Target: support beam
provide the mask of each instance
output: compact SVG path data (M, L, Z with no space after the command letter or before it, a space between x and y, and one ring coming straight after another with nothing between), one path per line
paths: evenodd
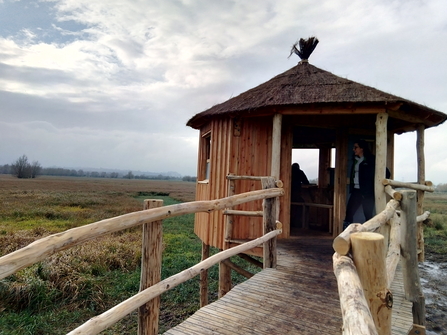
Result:
M272 153L271 170L271 174L276 180L280 180L279 179L281 163L281 145L282 123L282 114L275 114L273 117L272 141Z
M389 170L391 175L390 178L391 179L395 178L394 177L394 147L395 141L394 136L396 135L392 132L388 130L387 145L387 165L386 165Z
M379 213L385 209L386 203L386 196L382 182L382 181L386 176L387 152L387 129L388 113L378 113L376 121L376 152L375 175L375 205L376 213Z
M330 182L329 175L329 171L331 160L331 148L329 147L320 147L319 150L319 160L318 181L318 187L321 188L327 188Z
M417 152L418 174L418 184L425 184L425 165L424 142L424 138L425 126L422 124L420 124L417 129L417 137L416 146ZM418 225L417 240L418 249L420 252L418 255L418 261L422 263L425 259L424 237L423 228L423 223L419 221ZM423 211L424 191L418 189L417 194L417 215L422 215Z
M341 233L342 229L342 225L346 212L347 183L348 167L347 168L348 162L348 133L347 129L339 128L336 133L336 153L334 189L334 223L333 235L334 237Z
M273 117L272 142L272 151L271 172L271 176L275 178L275 180L280 180L281 160L281 153L282 131L282 114L275 114ZM275 221L279 219L280 207L280 203L279 199L276 199L275 204L276 207L275 212L276 212Z

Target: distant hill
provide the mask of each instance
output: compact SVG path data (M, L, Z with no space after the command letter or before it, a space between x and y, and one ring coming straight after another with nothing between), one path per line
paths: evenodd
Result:
M127 174L128 174L130 170L134 175L153 177L154 176L159 176L159 175L172 177L175 178L182 178L182 175L179 173L174 171L160 172L154 172L135 170L130 169L124 170L120 169L100 168L78 167L67 167L63 169L66 169L78 171L81 170L85 172L96 172L100 173L100 174L104 172L108 174L113 173L118 173L119 176L123 176Z

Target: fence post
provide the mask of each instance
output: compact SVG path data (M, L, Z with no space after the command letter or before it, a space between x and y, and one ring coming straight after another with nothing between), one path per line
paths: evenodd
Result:
M386 260L385 260L386 254L383 235L377 233L365 232L351 234L352 253L354 262L357 269L358 273L364 292L366 300L368 303L375 326L379 335L391 335L391 325L392 317L391 313L392 301L392 296L387 287Z
M276 229L276 220L277 198L268 198L263 200L263 234L268 233ZM276 244L277 238L275 237L268 241L263 244L263 252L264 268L275 268L277 264L277 255ZM276 187L275 179L273 177L261 178L262 188L265 189L272 188Z
M162 220L143 224L142 243L141 275L140 280L140 292L145 289L161 281L162 246ZM158 334L158 327L160 308L160 295L138 308L138 335L154 335ZM163 206L163 200L154 199L144 200L144 210Z
M406 299L413 303L413 323L418 325L425 326L425 300L420 282L417 253L417 230L416 209L417 205L416 200L416 191L412 190L403 190L402 193L401 209L402 209L401 215L402 225L401 223L402 235L401 247L402 263L402 269Z
M200 273L200 307L204 307L204 306L208 305L208 268ZM202 242L202 255L201 260L203 261L209 257L210 253L210 246L204 242Z
M418 184L425 185L425 165L424 144L425 140L424 139L425 126L421 123L417 128L417 136L416 147L417 151L418 173ZM423 222L419 222L417 225L417 236L418 250L421 252L418 252L418 262L424 262L425 258L424 235ZM423 214L423 204L425 192L421 190L417 190L417 215Z

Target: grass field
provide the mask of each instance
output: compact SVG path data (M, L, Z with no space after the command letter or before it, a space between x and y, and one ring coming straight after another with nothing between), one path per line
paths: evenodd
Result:
M65 334L90 318L101 313L138 292L140 276L141 244L141 227L112 234L56 254L43 261L0 281L0 334ZM178 181L168 181L42 177L35 179L18 179L5 175L0 175L0 256L23 247L35 240L51 234L97 221L143 209L143 199L163 199L165 205L194 200L195 183ZM193 232L193 214L163 220L163 252L162 279L166 278L198 263L201 257L201 242ZM164 331L177 324L199 308L199 278L194 278L162 295L160 331ZM134 312L101 334L128 334L136 333L138 313ZM210 271L210 301L216 300L218 272L216 265ZM245 280L234 273L233 282ZM240 260L232 260L250 269Z
M0 334L22 335L27 334L65 334L90 318L101 313L138 292L140 276L141 241L141 227L112 234L54 255L43 261L0 281ZM194 200L195 183L176 181L159 181L145 180L42 177L35 179L18 179L5 175L0 175L0 256L21 248L44 236L108 218L143 209L143 199L153 198L163 199L165 205ZM201 242L193 232L193 215L163 220L163 255L162 278L166 278L198 263L201 256ZM199 303L199 279L195 278L162 295L160 326L161 332L177 324L197 310ZM425 230L427 251L442 258L447 254L447 194L426 194L425 208L433 213ZM134 312L101 334L129 334L136 333L138 313ZM210 269L210 301L216 300L218 272L216 266ZM231 260L254 272L256 270L236 259ZM234 273L233 282L245 280Z
M424 210L430 211L430 217L424 228L425 244L426 252L428 253L432 260L447 262L447 193L426 193L424 200Z

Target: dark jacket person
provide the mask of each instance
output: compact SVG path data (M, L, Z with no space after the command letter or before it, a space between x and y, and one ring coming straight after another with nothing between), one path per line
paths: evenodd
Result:
M355 157L354 162L351 168L350 181L350 195L347 206L345 219L343 226L344 230L354 219L354 215L361 205L362 207L366 222L372 218L375 205L374 183L375 171L375 157L370 151L366 142L362 140L358 140L354 145L353 149ZM389 172L387 168L387 179L389 176Z

